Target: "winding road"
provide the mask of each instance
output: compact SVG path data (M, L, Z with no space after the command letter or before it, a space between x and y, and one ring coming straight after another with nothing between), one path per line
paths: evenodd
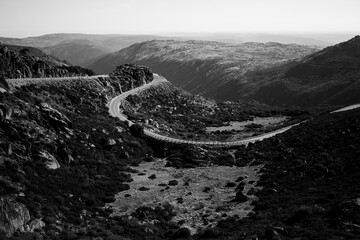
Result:
M154 132L148 129L144 129L144 134L149 137L159 140L169 142L181 144L203 145L212 146L233 146L246 145L251 142L261 141L263 139L272 137L276 135L284 132L295 126L301 124L299 123L270 132L260 135L236 141L228 141L223 142L219 141L193 141L181 139L174 138L162 135ZM127 118L120 109L122 102L130 95L135 94L148 88L168 81L163 77L154 73L154 80L146 84L123 93L116 97L111 100L108 105L110 115L114 117L118 117L121 121L128 121L130 126L134 124L134 122L127 119Z
M293 125L260 135L236 141L227 141L223 142L217 141L193 141L181 139L174 138L162 135L154 132L148 129L143 129L146 136L163 141L181 144L203 145L214 146L233 146L246 145L249 143L263 140L284 132L297 125L302 123L298 123ZM154 80L146 84L123 93L114 98L108 103L109 111L110 115L118 118L123 121L128 121L130 125L134 124L133 122L127 119L127 118L120 109L121 104L129 95L138 93L152 86L166 82L168 81L163 77L155 73L153 74ZM109 75L97 75L93 76L85 76L65 77L43 78L33 78L11 79L5 79L9 83L10 89L14 89L15 87L30 84L38 84L45 83L51 81L72 81L78 79L96 79L100 77L106 78ZM360 107L360 104L355 104L330 112L334 113L351 110Z

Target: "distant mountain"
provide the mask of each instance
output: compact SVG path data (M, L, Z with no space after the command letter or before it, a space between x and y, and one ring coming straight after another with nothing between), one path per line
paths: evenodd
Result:
M171 33L160 35L136 35L114 34L101 35L97 34L62 33L47 35L23 38L10 38L0 37L0 42L12 45L29 46L39 48L52 55L76 65L85 66L90 64L96 60L99 56L125 48L135 43L152 40L172 40L185 41L192 40L213 41L238 44L246 42L277 42L287 44L292 43L304 45L328 46L332 44L311 37L303 37L287 35L262 34L248 33Z
M229 44L216 42L200 41L150 41L132 45L132 46L114 53L109 54L99 59L88 67L98 73L109 73L118 65L125 63L132 62L142 64L151 67L154 71L163 75L174 84L194 94L199 94L217 100L236 100L243 97L251 90L255 88L257 83L252 81L248 76L249 72L255 72L261 69L268 68L281 65L285 62L303 57L313 53L319 50L318 48L293 44L289 45L274 43L255 43Z
M45 47L42 49L47 53L57 57L61 59L65 59L72 64L82 66L89 61L105 54L109 53L109 51L103 48L94 46L90 41L85 39L86 40L79 40L72 42L67 42L65 41L53 46Z
M148 35L135 35L113 34L104 35L90 34L66 33L58 33L56 34L50 34L41 36L22 38L8 38L0 37L0 42L12 45L29 46L39 48L52 55L76 65L84 66L99 57L107 53L113 52L129 46L135 43L156 39L170 39L167 37Z
M89 66L93 70L100 73L106 73L111 71L115 65L130 62L147 65L157 72L163 75L177 86L193 93L202 95L219 101L234 100L242 98L248 98L272 105L291 105L309 107L320 105L336 105L360 102L360 37L358 36L350 40L321 50L314 47L295 45L287 45L276 43L257 43L229 44L213 42L195 41L180 42L176 41L152 41L133 45L120 51L106 55Z
M82 68L77 66L73 66L67 62L58 59L58 58L48 55L42 51L38 49L32 47L24 46L17 46L5 44L0 43L0 76L7 78L41 77L60 77L64 76L85 75L93 75L93 72L91 70Z
M8 38L0 37L0 42L15 45L30 46L40 48L47 48L64 42L71 43L79 43L79 40L82 41L86 40L94 46L104 49L110 52L118 50L131 45L138 42L146 41L156 39L162 39L166 37L150 35L137 35L115 34L106 34L102 35L98 34L90 34L68 33L57 33L55 34L50 34L39 36L23 38Z
M232 43L257 42L261 43L272 42L276 42L286 44L291 44L308 45L319 46L324 47L332 45L332 42L337 39L340 39L344 36L334 34L333 38L329 38L320 34L315 36L298 34L294 35L288 34L280 34L258 33L196 33L170 33L166 34L163 34L163 36L173 37L174 40L196 40L215 41L227 43ZM349 39L346 37L342 39Z

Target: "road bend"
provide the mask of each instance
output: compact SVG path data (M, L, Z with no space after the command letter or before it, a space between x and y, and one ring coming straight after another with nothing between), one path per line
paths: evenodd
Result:
M163 135L156 133L149 129L144 128L144 134L149 137L159 140L173 143L184 144L198 145L213 146L235 146L246 145L251 142L261 141L266 138L272 137L276 135L284 132L295 126L301 124L299 123L260 135L240 140L234 141L193 141L175 138ZM123 121L128 121L130 126L134 124L134 122L130 121L120 108L121 104L129 95L136 94L144 90L167 81L164 77L154 73L154 80L146 84L123 93L116 97L111 100L108 105L110 115L118 118Z

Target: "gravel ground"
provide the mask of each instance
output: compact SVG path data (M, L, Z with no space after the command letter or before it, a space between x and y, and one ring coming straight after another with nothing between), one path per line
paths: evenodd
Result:
M253 209L252 202L257 199L253 194L260 189L256 185L259 178L259 171L262 166L240 167L212 166L187 169L178 169L171 167L165 167L167 161L163 159L155 162L146 162L133 169L138 173L131 173L133 181L129 183L131 189L119 193L116 197L116 201L110 205L114 210L114 215L129 215L141 206L146 206L153 207L169 203L175 208L176 216L172 219L179 224L188 228L194 233L201 228L215 226L218 221L227 217L236 215L240 218L246 217ZM238 185L243 186L239 190L249 198L242 203L234 201L236 194Z

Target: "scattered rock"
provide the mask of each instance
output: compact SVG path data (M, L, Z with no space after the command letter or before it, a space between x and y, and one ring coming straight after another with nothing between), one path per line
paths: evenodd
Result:
M148 178L154 180L152 179L156 179L156 175L155 174L151 174Z
M207 193L212 189L209 187L205 187L203 191L203 192Z
M224 186L226 187L230 187L228 188L233 187L234 187L237 185L233 182L229 182Z
M236 193L236 196L234 200L232 201L239 202L239 203L246 202L248 199L248 197L244 195L241 191L240 191Z
M242 192L244 190L245 184L244 182L240 182L236 188L236 191L238 191Z
M239 176L235 182L240 182L244 180L244 177L240 176L240 178Z
M116 145L116 141L113 139L111 138L107 140L107 146L112 146Z
M178 181L176 180L173 180L169 181L168 185L170 186L174 186L178 185Z

